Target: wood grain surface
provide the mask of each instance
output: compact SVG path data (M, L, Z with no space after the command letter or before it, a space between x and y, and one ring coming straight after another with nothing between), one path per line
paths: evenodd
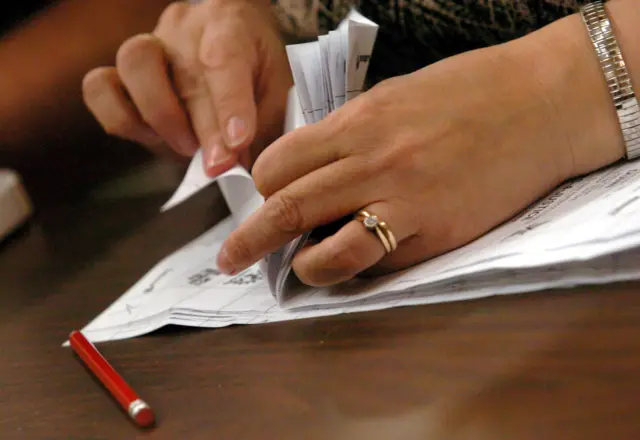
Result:
M159 216L157 210L168 194L96 201L81 197L38 213L31 223L0 248L0 439L290 439L475 439L506 440L535 439L640 439L640 284L622 284L354 314L293 322L206 330L169 328L145 337L99 345L105 356L155 410L160 423L150 432L139 431L62 343L72 329L82 327L120 295L160 259L206 230L227 213L215 186L170 212Z

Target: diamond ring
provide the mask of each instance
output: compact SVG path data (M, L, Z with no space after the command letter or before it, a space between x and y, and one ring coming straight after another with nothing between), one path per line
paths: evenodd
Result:
M355 219L361 222L365 228L376 235L381 242L387 254L392 252L397 249L397 242L394 235L386 223L377 216L371 214L365 210L361 210L355 215Z

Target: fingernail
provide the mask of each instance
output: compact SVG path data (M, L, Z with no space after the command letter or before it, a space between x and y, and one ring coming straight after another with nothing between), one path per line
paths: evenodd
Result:
M206 150L207 157L206 157L205 161L207 168L212 168L216 166L226 162L232 158L232 154L221 144L216 143Z
M228 146L233 148L241 144L245 140L246 136L246 126L242 119L237 117L233 117L228 121L227 126Z
M233 265L230 261L227 254L226 250L223 246L219 253L217 257L217 265L219 270L223 273L227 275L232 275L235 273L235 269Z

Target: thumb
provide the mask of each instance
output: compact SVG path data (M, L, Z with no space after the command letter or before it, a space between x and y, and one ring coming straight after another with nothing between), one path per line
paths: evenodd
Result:
M226 146L234 150L243 150L254 140L257 122L257 112L254 94L253 74L257 57L255 46L247 34L243 32L244 27L240 20L231 18L227 20L220 20L207 26L202 36L199 54L200 61L203 65L205 79L213 100L213 104L220 129Z

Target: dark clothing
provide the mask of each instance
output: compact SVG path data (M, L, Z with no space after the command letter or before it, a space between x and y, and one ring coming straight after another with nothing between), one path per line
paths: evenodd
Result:
M558 19L576 12L585 0L383 0L320 0L315 8L313 0L272 0L280 21L287 26L291 32L307 34L314 32L308 27L315 25L315 32L324 33L336 26L354 4L364 16L377 23L380 27L369 72L369 78L374 82L378 79L411 72L441 59L470 50L505 42L525 35Z

